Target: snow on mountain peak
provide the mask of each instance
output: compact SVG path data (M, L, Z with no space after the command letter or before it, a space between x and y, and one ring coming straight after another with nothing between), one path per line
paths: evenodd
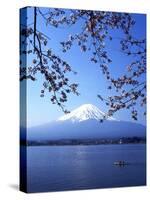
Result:
M82 105L76 109L69 113L65 115L64 115L57 120L60 121L71 120L73 122L77 121L79 122L90 119L94 119L99 120L104 118L102 117L106 114L103 112L95 106L91 104L85 104L83 105ZM108 117L107 121L108 120L114 120L116 119L112 117Z

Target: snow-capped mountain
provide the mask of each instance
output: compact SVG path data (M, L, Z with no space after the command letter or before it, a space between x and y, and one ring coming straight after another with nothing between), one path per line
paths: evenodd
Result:
M84 104L71 112L71 113L65 115L59 118L55 122L51 122L46 124L35 127L29 128L27 131L27 139L30 140L49 140L72 139L90 139L111 138L134 137L145 137L146 135L146 127L140 124L124 121L119 121L112 117L110 117L106 120L105 120L101 123L100 124L100 119L102 119L105 114L101 111L95 106L90 104Z
M105 113L100 110L95 106L91 104L85 104L81 106L71 112L71 113L64 115L57 120L60 121L71 120L73 122L80 122L86 120L92 119L99 120L103 119L103 118L105 115ZM108 117L107 120L116 120L116 119L112 117Z

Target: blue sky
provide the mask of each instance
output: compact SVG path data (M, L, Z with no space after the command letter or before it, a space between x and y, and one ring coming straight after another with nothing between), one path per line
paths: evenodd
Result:
M60 56L69 63L78 74L74 75L68 74L70 81L73 82L79 83L79 88L80 96L70 95L66 104L66 108L70 111L78 107L83 104L88 103L94 104L96 106L101 110L105 112L107 108L104 103L97 98L97 94L102 94L105 98L113 93L107 90L108 83L105 78L102 74L98 65L90 62L90 58L89 53L81 53L81 52L78 46L74 45L72 49L66 53L62 53L61 48L59 42L65 40L69 34L76 32L80 32L81 23L80 21L77 25L70 28L55 28L44 25L42 17L38 17L38 29L48 35L51 39L49 42L48 46L50 46L56 54ZM50 101L50 96L47 92L44 98L40 98L40 93L42 86L43 80L41 75L37 75L37 81L33 82L29 80L27 82L27 116L28 126L34 126L55 120L59 117L64 114L60 108L56 105L52 105ZM110 66L110 70L115 77L126 72L125 66L130 63L130 59L125 56L119 52L118 39L114 39L112 43L106 43L106 48L109 54L113 61ZM145 15L139 14L134 14L132 15L136 22L135 26L133 30L133 34L137 37L145 37L146 27L146 19ZM118 119L127 121L131 120L131 116L129 112L124 110L115 114L114 117ZM28 16L29 14L28 23L30 23L33 21L32 8L29 8ZM145 123L145 118L144 120L143 114L139 114L139 123ZM112 37L122 36L121 32L112 33ZM28 59L28 64L31 65L32 57ZM142 109L139 107L138 109L141 113Z

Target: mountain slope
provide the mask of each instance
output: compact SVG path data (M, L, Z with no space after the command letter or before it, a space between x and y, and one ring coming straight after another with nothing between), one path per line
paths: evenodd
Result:
M117 120L113 118L110 118L101 123L100 122L100 118L101 120L104 114L105 114L96 107L90 104L86 104L76 109L70 113L61 117L56 121L55 122L27 129L27 136L28 140L45 140L68 139L79 139L110 138L133 137L145 137L146 133L146 127L140 124L130 122L120 121Z

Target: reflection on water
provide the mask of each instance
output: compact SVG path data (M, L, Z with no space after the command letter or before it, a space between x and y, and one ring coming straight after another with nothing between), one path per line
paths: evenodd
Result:
M146 154L145 145L141 144L133 145L107 145L85 146L50 146L28 147L27 155L28 157L27 162L28 172L27 170L28 186L28 192L39 192L50 191L67 190L80 189L97 188L114 187L131 186L146 185ZM129 164L122 167L115 166L114 162L119 160L124 160Z

